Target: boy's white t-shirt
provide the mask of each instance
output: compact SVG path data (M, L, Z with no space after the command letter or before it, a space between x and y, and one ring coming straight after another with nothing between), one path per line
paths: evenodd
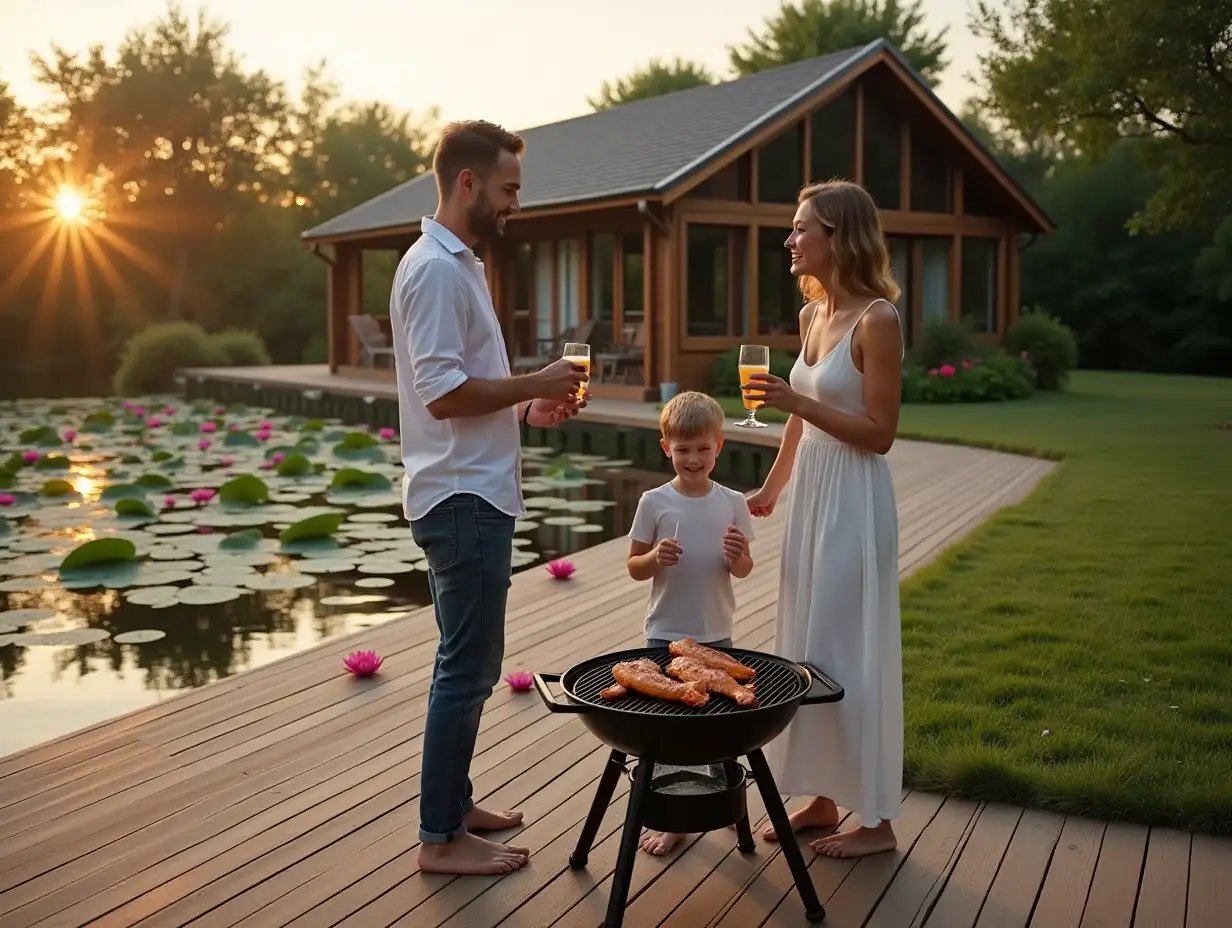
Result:
M750 541L754 536L751 515L744 495L712 481L710 492L702 497L687 497L676 490L670 482L641 495L630 532L630 539L653 546L664 538L676 537L682 550L678 564L663 568L654 576L647 611L645 637L674 640L690 636L702 644L731 637L735 610L735 596L723 549L723 537L729 526L735 525Z

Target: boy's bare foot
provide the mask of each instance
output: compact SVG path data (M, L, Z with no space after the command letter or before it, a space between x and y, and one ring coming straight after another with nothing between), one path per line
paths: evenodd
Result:
M500 875L510 873L523 867L529 859L529 849L490 842L468 832L455 841L445 844L424 844L419 847L418 864L421 872L460 875Z
M824 797L816 797L809 804L788 816L794 833L805 830L832 827L838 824L839 818L837 806L831 799ZM767 826L762 833L763 840L773 842L779 839L773 826Z
M523 813L514 811L492 811L474 807L464 818L464 823L468 831L472 832L491 831L498 831L518 826L523 822Z
M662 856L668 854L683 841L686 836L682 834L671 833L648 830L644 835L641 841L642 850L654 856Z
M896 848L896 837L889 822L884 822L873 828L860 827L818 839L810 843L810 847L819 855L836 858L856 858L891 851Z

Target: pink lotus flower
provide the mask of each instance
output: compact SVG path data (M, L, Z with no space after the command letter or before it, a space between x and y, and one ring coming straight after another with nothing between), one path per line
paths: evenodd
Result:
M271 421L263 421L260 425L260 431L271 431L273 427Z
M214 413L218 416L221 416L225 415L227 411L227 407L224 405L219 405L215 407Z
M177 504L177 497L170 495L164 497L163 503L165 508L174 508Z
M557 559L551 561L546 565L546 569L551 576L555 579L562 580L568 579L576 570L575 565L570 561L566 559Z
M145 408L141 406L137 406L132 408L131 412L135 417L140 418L144 417L146 412Z
M16 501L16 497L7 493L0 493L0 506L12 506Z
M344 667L357 677L369 677L376 673L384 661L375 651L360 651L349 654L344 660Z
M949 364L944 364L938 370L938 372L941 377L948 378L955 376L956 370L954 366Z
M507 675L505 679L510 688L517 692L522 692L530 690L533 684L533 677L531 673L524 671L517 671Z
M169 417L175 415L177 411L177 408L173 406L167 406L162 410L164 415Z
M268 441L271 437L271 433L267 431L262 430L257 432L255 437L260 441L264 442Z
M127 411L133 409L133 403L128 400L123 400L121 405L123 409Z
M204 452L211 446L211 440L202 438L204 439L199 440L198 445L199 449Z
M379 430L379 436L382 440L391 441L395 439L397 432L392 428L388 427L384 427Z
M231 467L234 463L233 458L229 457L223 457L220 462L221 466L226 467Z
M234 432L238 432L240 429L240 425L237 423L231 423L229 426L229 431Z
M147 423L150 428L160 428L164 424L163 420L155 416L156 417L150 417Z
M285 459L285 455L281 452L275 452L271 457L271 462L274 466L281 464Z
M200 431L205 434L211 434L217 432L217 424L212 421L208 420L203 422L200 427Z
M28 463L33 464L34 462L38 461L41 455L37 450L28 450L23 453L23 459Z
M63 439L70 442L74 440L77 436L78 432L74 429L67 429L63 435Z
M198 504L205 503L212 499L216 494L216 490L209 488L196 488L191 493L191 499Z
M268 471L272 469L274 465L271 461L266 461L259 465L259 469L264 471Z

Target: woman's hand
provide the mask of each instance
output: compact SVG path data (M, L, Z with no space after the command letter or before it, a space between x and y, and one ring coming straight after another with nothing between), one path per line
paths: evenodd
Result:
M766 486L764 486L746 497L747 502L751 515L755 517L767 517L771 515L776 505L779 493Z
M778 409L789 414L796 413L803 397L791 388L785 380L774 375L757 373L750 376L749 381L742 386L742 390L749 400L761 400L763 406Z

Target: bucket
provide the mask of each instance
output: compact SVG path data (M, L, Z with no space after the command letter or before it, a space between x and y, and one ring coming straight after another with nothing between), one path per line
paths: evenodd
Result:
M676 395L678 391L678 384L674 382L664 382L660 384L660 394L661 402L666 403Z

